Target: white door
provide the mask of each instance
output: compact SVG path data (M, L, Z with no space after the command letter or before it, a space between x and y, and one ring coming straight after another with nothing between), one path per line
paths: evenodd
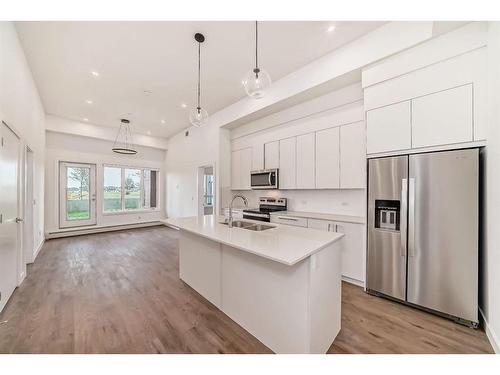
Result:
M297 175L296 178L297 189L315 189L315 133L309 133L297 137L296 152L297 152L296 161L297 165L296 170Z
M17 285L17 276L19 249L20 240L19 236L18 223L19 214L18 210L19 178L18 178L20 150L20 140L4 123L0 123L0 231L0 313Z
M60 228L75 227L92 225L96 225L96 168L94 164L60 162L60 187L59 191L60 199Z
M339 188L340 168L340 148L339 127L332 128L316 132L316 188L320 189L324 188L331 189Z
M279 141L279 189L296 189L296 137L284 139Z

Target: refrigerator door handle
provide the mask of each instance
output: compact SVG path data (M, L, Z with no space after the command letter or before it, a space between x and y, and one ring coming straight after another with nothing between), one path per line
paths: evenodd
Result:
M409 198L408 207L408 256L413 257L415 256L415 178L409 178L409 188L408 200Z
M400 227L400 234L401 238L400 251L400 256L406 256L406 250L407 241L406 243L407 235L407 206L408 182L406 178L401 179L401 194Z

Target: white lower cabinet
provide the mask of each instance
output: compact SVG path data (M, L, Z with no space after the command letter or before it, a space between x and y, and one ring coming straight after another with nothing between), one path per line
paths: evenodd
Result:
M358 284L363 284L365 280L365 253L363 237L364 239L364 225L360 224L313 219L307 219L309 228L342 233L345 235L340 244L341 248L342 276L349 281L353 281Z
M287 216L289 215L271 215L271 217L270 221L273 223L283 224L288 225L304 227L308 227L308 219L306 218Z

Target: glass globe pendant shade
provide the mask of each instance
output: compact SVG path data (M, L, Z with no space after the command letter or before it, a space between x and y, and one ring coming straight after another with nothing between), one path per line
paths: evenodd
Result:
M265 96L266 89L271 85L271 79L269 74L263 69L255 68L247 73L242 81L245 90L247 95L255 99L259 99Z
M189 114L189 120L192 125L196 127L200 127L206 125L208 121L208 117L209 117L208 113L205 109L200 107L196 107L191 110Z

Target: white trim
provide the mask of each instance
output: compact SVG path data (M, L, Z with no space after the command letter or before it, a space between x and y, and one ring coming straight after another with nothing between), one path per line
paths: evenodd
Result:
M46 239L50 239L76 236L80 235L93 234L105 232L119 231L121 230L141 228L146 227L160 226L163 224L158 220L156 221L152 221L132 224L114 225L110 225L97 227L77 229L72 228L70 229L56 231L47 233L45 236Z
M343 282L344 281L351 284L364 288L365 288L365 283L362 281L344 276L342 274L341 278Z
M441 151L458 149L471 148L482 147L487 145L487 141L475 141L471 142L457 143L443 145L439 145L427 147L408 149L404 149L392 151L376 153L368 154L366 156L367 159L384 157L391 156L412 154L428 152Z
M45 237L42 237L42 239L34 252L33 257L32 256L33 261L30 263L34 263L37 257L45 242Z
M496 354L500 354L500 342L498 338L494 332L491 329L487 320L486 319L484 314L481 308L479 308L479 311L484 323L485 332L488 339L493 349Z

